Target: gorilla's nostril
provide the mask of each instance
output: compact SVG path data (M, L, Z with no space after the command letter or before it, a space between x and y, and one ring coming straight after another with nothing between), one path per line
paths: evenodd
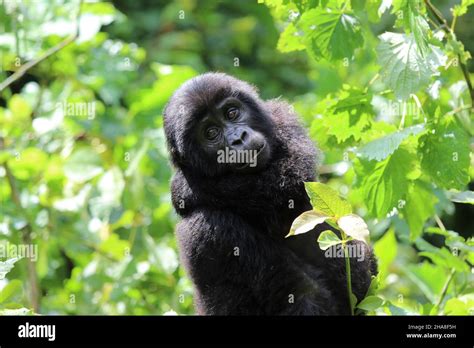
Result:
M243 131L239 134L241 135L236 136L236 138L232 140L231 144L232 146L239 145L243 144L246 140L248 137L248 133L245 131Z
M238 139L234 139L231 144L232 146L233 144L233 146L242 144L243 142L241 139L237 138Z

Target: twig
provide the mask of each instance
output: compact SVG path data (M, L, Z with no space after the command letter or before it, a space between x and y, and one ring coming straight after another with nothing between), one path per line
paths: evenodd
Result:
M364 93L367 93L370 87L380 76L380 74L378 73L376 74L375 74L373 78L369 81L365 89L364 88Z
M441 27L447 34L451 35L453 39L456 37L452 27L451 28L438 9L428 0L424 0L427 7L433 15L438 22L440 23ZM469 72L465 64L462 62L460 53L457 55L458 61L460 66L468 87L471 99L471 105L474 105L474 91L472 83L470 77Z
M446 229L443 223L440 218L436 213L434 216L434 217L437 224L442 231L446 231Z
M79 27L80 16L81 12L82 0L81 0L79 4L78 11L76 18L76 29L75 33L67 38L63 41L47 50L44 54L37 58L26 63L19 68L16 72L11 75L0 84L0 92L16 81L20 78L30 69L48 58L70 44L74 41L79 37Z
M466 110L472 109L474 107L471 105L462 105L446 113L448 114L445 115L452 115L460 112Z

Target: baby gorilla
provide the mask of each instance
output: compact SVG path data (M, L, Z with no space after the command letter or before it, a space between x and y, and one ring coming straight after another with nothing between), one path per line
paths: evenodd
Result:
M176 230L182 261L195 286L195 303L198 314L219 315L326 315L349 314L350 310L346 287L344 258L326 258L316 243L319 232L331 228L327 225L303 235L286 238L293 220L303 212L312 209L304 189L304 181L315 181L316 160L318 153L288 104L279 100L262 101L253 86L230 76L219 73L207 73L187 81L172 96L164 112L164 126L172 161L177 170L171 185L173 205L182 219ZM376 267L370 248L361 242L351 242L358 245L363 257L351 258L351 267L353 292L359 300L364 297Z

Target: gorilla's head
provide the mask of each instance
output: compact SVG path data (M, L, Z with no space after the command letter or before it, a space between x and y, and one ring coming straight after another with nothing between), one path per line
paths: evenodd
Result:
M265 109L265 104L259 97L254 87L242 81L222 73L206 73L190 80L183 84L172 96L164 112L164 127L173 163L181 169L188 169L206 176L214 176L229 173L254 173L260 171L268 165L272 155L274 127L273 121Z

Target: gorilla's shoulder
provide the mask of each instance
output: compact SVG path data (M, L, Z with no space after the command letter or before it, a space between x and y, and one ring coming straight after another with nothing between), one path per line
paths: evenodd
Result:
M309 169L314 173L321 160L321 154L317 147L310 138L306 130L303 126L298 116L295 112L293 106L284 100L278 98L265 101L266 108L269 112L272 119L276 126L276 133L275 135L283 146L287 153L284 160L284 165L296 166L298 170L307 171Z

